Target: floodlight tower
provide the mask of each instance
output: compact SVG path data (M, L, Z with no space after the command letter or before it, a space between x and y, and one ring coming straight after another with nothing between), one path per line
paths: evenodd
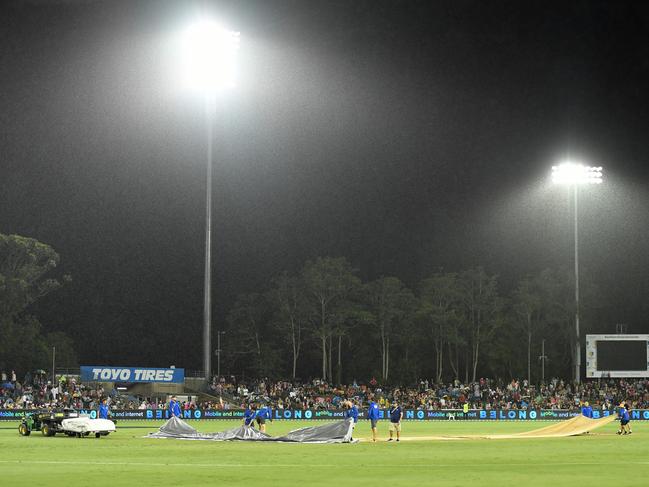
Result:
M222 92L232 88L236 85L236 56L239 45L239 33L227 30L210 18L205 17L188 26L181 36L181 65L180 73L184 87L203 96L205 109L207 144L206 199L205 227L204 309L203 330L203 367L206 381L210 381L211 369L211 218L213 147L213 122L216 96Z
M572 187L574 195L574 262L575 284L575 338L576 340L574 354L574 376L576 382L580 382L581 358L580 331L579 284L578 225L578 190L579 186L589 184L601 184L603 180L602 175L602 167L595 167L587 166L577 163L567 161L552 167L552 179L553 183Z

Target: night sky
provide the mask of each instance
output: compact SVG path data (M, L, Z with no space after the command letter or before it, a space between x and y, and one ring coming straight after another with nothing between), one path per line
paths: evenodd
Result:
M178 89L173 60L173 36L204 6L230 28L241 32L238 87L217 101L213 187L214 329L221 328L237 294L263 290L272 276L284 270L296 273L309 257L346 256L364 280L395 275L414 288L420 279L438 271L459 271L479 264L499 276L504 294L523 276L550 267L572 269L572 210L567 189L549 185L550 167L566 157L604 168L604 184L581 191L580 224L582 280L602 290L602 332L614 332L614 323L629 323L629 331L649 333L649 3L638 1L495 1L273 0L229 2L46 0L7 0L0 7L0 233L25 235L49 244L61 255L60 273L70 274L73 282L46 298L35 311L46 330L66 330L77 342L81 363L201 367L205 189L205 125L201 100Z

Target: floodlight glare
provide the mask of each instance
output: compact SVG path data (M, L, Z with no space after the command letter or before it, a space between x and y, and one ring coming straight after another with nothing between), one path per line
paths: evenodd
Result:
M595 184L601 184L603 180L602 177L602 167L593 167L571 162L566 162L552 168L552 181L557 184L570 185Z
M602 184L602 167L592 167L570 161L566 161L559 165L552 167L552 179L553 183L569 186L574 195L574 249L575 281L575 343L573 348L574 352L574 377L576 382L580 382L581 360L580 319L579 266L579 247L578 243L579 239L578 224L578 202L579 186L589 184Z
M234 87L236 83L236 55L239 45L239 32L229 31L210 19L203 19L191 25L181 34L181 61L183 65L181 71L183 85L189 89L207 93Z
M204 377L207 382L211 376L211 307L211 254L212 250L211 239L213 141L213 120L216 100L218 92L234 87L236 82L236 56L239 45L239 33L227 30L209 18L203 17L179 33L179 38L174 40L174 52L178 59L174 65L178 66L177 72L184 88L196 92L204 98L207 141L206 148L206 188L205 211L205 258L204 281L203 336L203 355Z

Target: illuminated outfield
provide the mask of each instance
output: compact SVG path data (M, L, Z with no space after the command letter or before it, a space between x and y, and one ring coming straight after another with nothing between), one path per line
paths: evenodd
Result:
M0 471L3 485L216 485L324 485L328 486L387 485L503 485L566 486L585 485L646 486L649 475L649 424L633 422L634 435L618 438L615 423L605 426L593 434L567 438L437 441L386 442L387 422L379 423L382 442L334 445L198 442L175 440L154 440L141 437L157 428L162 422L124 422L118 425L118 433L102 439L57 437L45 438L36 432L30 437L19 437L15 422L0 422ZM548 423L451 422L408 422L403 424L404 436L422 436L481 434L507 434L535 429ZM236 426L240 422L226 421L193 421L192 425L204 432L218 431ZM313 422L275 421L269 425L269 433L281 434ZM357 437L368 437L369 427L366 421L357 426Z

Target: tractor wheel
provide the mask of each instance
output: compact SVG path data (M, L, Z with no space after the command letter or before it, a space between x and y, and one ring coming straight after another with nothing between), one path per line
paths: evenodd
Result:
M48 423L44 423L41 429L43 436L53 436L54 433L51 427Z
M96 434L95 432L95 438L99 439L101 437L101 433L97 432Z
M19 431L20 435L25 436L29 436L31 432L28 428L26 424L22 423L19 426Z

